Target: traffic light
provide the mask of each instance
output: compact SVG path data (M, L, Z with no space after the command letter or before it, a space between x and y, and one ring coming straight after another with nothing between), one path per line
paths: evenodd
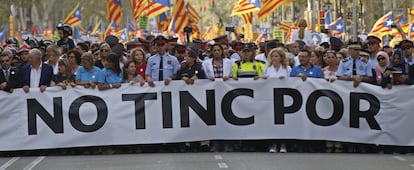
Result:
M325 11L319 11L319 22L320 30L319 28L320 32L324 32L322 31L325 30Z

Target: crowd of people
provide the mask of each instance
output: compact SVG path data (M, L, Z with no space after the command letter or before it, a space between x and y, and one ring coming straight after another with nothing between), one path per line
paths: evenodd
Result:
M69 25L59 24L57 28L60 38L58 42L47 41L39 41L29 38L20 44L15 38L8 39L5 46L1 51L0 60L1 64L0 81L0 89L10 93L17 88L22 88L26 93L30 93L30 88L39 88L42 93L49 87L60 86L63 90L69 87L81 86L92 89L107 90L114 88L119 88L126 83L139 86L147 85L152 87L156 85L155 81L162 81L164 85L168 85L173 80L181 80L192 86L197 79L208 79L212 81L219 79L226 81L231 79L236 80L243 78L262 79L296 77L305 81L309 78L317 78L324 79L328 82L343 81L352 81L355 88L362 82L380 86L386 89L390 89L395 85L410 85L414 83L414 69L413 62L414 45L412 41L405 39L393 47L385 45L381 47L381 38L369 35L366 41L349 41L345 43L338 38L331 37L330 41L315 45L308 41L304 41L306 34L299 32L296 38L285 44L277 40L271 40L259 43L243 43L237 40L229 42L226 36L221 36L209 41L196 39L183 45L178 43L176 38L150 35L145 38L139 38L125 44L119 43L118 37L112 36L106 37L105 42L99 43L82 42L76 43L71 39L72 31ZM183 151L258 151L265 150L271 152L371 152L381 151L394 152L405 152L395 147L373 147L369 145L354 144L331 141L311 141L271 140L264 145L262 141L219 141L197 142L169 145L169 147ZM163 144L160 148L166 148Z

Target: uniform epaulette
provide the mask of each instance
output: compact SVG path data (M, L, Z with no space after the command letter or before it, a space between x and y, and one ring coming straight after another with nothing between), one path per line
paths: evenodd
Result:
M242 61L238 60L234 62L237 64L240 64L241 62Z
M346 58L345 58L341 61L344 62L346 62L350 59Z
M255 59L256 62L261 62L259 63L265 64L265 62L261 60L257 60Z

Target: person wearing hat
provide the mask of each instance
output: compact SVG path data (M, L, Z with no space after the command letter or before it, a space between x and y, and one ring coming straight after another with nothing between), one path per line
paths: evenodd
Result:
M265 68L265 63L262 61L256 60L254 59L254 55L255 47L253 43L246 43L242 45L241 55L241 59L240 61L236 61L233 66L233 71L232 75L233 79L237 80L239 78L250 77L254 77L252 78L257 79L263 77L263 72Z
M179 65L177 58L168 54L167 50L168 46L167 39L163 36L159 35L161 36L157 36L153 41L152 44L156 46L157 48L158 53L155 55L149 58L148 61L146 69L146 79L148 83L151 87L155 87L154 81L164 81L164 85L169 85L170 81L174 79L178 69Z
M203 67L205 71L206 75L208 79L213 81L217 78L222 78L224 82L225 81L231 78L232 72L233 63L234 62L229 59L224 57L223 47L219 44L214 44L211 48L212 54L209 59L203 61Z
M187 50L185 54L186 62L182 64L181 64L180 68L177 72L176 76L176 80L184 80L186 84L194 84L195 80L198 79L206 79L206 76L201 62L197 62L198 52L193 50Z
M75 42L69 37L72 35L73 31L71 26L67 24L58 24L56 27L57 31L58 29L58 34L60 39L57 42L58 47L67 46L67 47L69 50L75 48Z
M339 63L338 70L337 69L336 75L338 78L338 80L353 81L354 83L354 87L355 87L359 86L360 82L368 82L368 83L372 82L372 73L371 68L369 64L363 61L362 57L360 57L360 54L361 46L358 42L354 42L348 45L348 50L349 56Z
M175 44L174 50L175 52L174 51L175 56L179 62L179 63L183 63L186 55L186 51L187 49L185 45L179 44Z
M29 51L31 50L30 46L24 43L23 43L21 47L18 50L17 55L20 56L20 61L21 65L19 66L23 66L29 63Z
M368 36L367 39L368 51L370 52L370 56L368 62L372 68L375 68L377 66L378 62L376 57L378 52L381 51L381 45L380 47L381 41L381 39L375 36L371 35L372 36Z

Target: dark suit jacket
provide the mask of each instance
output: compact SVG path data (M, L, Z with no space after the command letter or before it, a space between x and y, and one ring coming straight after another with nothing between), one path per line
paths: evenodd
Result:
M50 86L50 83L53 76L53 67L45 63L42 63L42 67L40 81L38 86L36 87L40 87L42 85ZM28 65L23 66L20 71L21 77L23 82L23 86L27 85L30 86L30 81L31 65L27 64Z
M20 88L22 87L22 83L21 78L17 69L12 67L13 68L10 68L9 76L9 80L7 81L5 77L4 73L2 69L0 69L0 84L4 82L7 82L7 87L6 85L5 91L10 91L10 89Z

